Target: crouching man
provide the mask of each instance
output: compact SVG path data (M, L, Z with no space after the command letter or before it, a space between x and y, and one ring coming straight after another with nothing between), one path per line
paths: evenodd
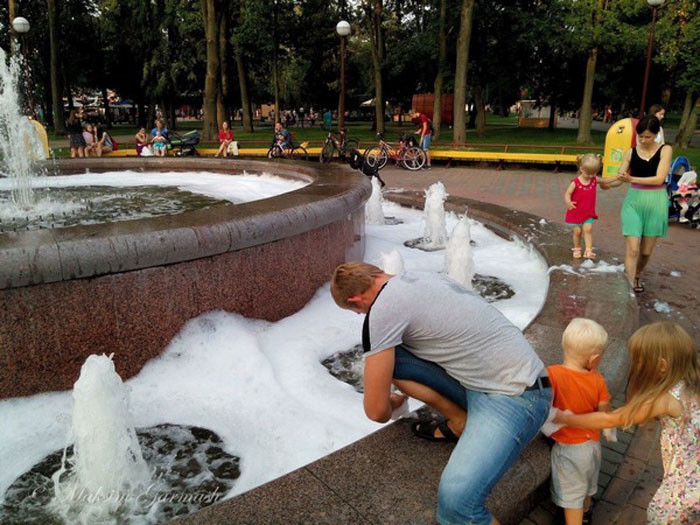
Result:
M361 262L350 262L337 267L331 282L331 293L338 306L365 315L361 339L366 357L364 371L364 411L370 419L384 423L405 400L405 396L391 392L392 383L402 392L427 404L443 415L444 419L412 425L415 435L432 441L457 442L441 477L438 495L437 521L442 525L497 524L485 506L486 497L538 431L547 418L552 392L543 364L518 328L479 296L443 274L422 272L406 272L393 276L372 265Z

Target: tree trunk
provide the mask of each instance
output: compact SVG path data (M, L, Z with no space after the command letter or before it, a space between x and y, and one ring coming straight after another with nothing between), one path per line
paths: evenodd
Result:
M246 132L253 133L254 131L252 113L248 94L247 83L247 74L242 56L238 48L235 49L235 57L238 75L241 101L243 131Z
M485 107L483 95L483 88L480 80L474 85L474 103L475 103L477 112L476 125L477 137L483 137L486 135L485 112Z
M689 115L684 128L680 129L676 139L676 143L680 148L687 149L690 145L694 133L697 126L698 116L698 112L700 109L700 95L696 99L692 109Z
M145 105L142 98L137 100L138 120L138 127L147 127L147 118L145 109Z
M433 141L440 141L441 130L442 97L447 47L446 38L446 0L440 0L439 25L438 39L439 47L438 69L435 77L433 93L434 93L433 114L433 126L434 132Z
M281 121L279 112L280 108L279 85L279 74L278 51L279 44L278 39L278 8L277 1L273 1L273 25L272 29L273 33L273 45L272 68L274 99L274 121Z
M51 86L52 104L54 111L53 120L55 134L65 134L66 130L65 125L65 117L63 111L61 76L59 69L59 63L58 52L59 44L56 24L57 18L56 0L48 0L49 37L50 39L50 66Z
M219 31L219 46L220 68L220 84L219 88L220 92L221 107L217 112L222 112L218 121L220 128L224 121L230 120L230 90L229 71L230 67L229 56L229 19L228 2L222 3L222 10Z
M458 144L464 144L466 141L466 125L465 110L467 95L467 71L472 23L472 17L474 4L474 0L462 0L460 19L460 26L456 48L456 59L453 114L454 136L453 141Z
M583 98L580 110L578 131L577 138L577 143L582 144L591 144L592 106L592 99L594 83L598 49L597 47L593 47L589 52L586 69L586 74L584 84Z
M679 136L686 126L687 121L692 109L693 97L693 92L687 91L685 96L684 105L681 117L678 134Z
M202 136L203 140L214 140L218 135L218 131L216 119L217 113L217 101L219 70L220 65L219 56L217 5L216 0L201 0L203 11L205 28L206 48L206 72L203 102L203 110L204 116Z
M376 129L377 133L384 133L385 130L384 121L385 108L383 90L383 74L384 52L383 30L381 26L382 20L382 0L373 0L373 4L370 8L371 32L372 54L374 74L375 100L375 115Z

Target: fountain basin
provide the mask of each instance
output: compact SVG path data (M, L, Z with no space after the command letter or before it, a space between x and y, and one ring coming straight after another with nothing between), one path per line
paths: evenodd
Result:
M70 388L77 378L81 364L92 352L114 353L114 363L123 380L135 375L148 360L158 355L188 320L210 310L223 309L250 317L276 321L304 307L318 287L327 281L338 263L363 257L364 203L371 193L368 178L342 167L300 163L248 161L241 160L124 158L64 160L56 163L59 174L124 170L193 171L209 170L224 173L267 173L311 182L299 190L258 201L235 205L217 206L171 216L61 229L1 233L0 241L0 339L4 351L0 357L0 399Z

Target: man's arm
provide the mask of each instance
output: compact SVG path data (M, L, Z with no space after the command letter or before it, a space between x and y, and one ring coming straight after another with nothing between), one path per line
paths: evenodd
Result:
M404 397L390 394L393 375L395 354L393 346L366 358L364 369L364 395L363 404L366 415L372 420L383 423L389 420L394 409L398 407L403 401Z

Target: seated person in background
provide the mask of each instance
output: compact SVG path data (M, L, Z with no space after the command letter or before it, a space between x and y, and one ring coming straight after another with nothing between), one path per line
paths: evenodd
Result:
M112 152L114 148L112 139L110 135L103 129L97 128L96 133L98 139L96 143L96 156L101 157L103 153L107 153Z
M155 126L151 131L151 138L155 137L157 132L159 131L160 132L161 136L165 138L166 142L169 140L168 131L169 130L165 127L160 119L156 119L155 122Z
M220 147L214 157L218 157L223 154L223 157L227 157L228 149L230 145L234 138L233 132L230 130L228 122L223 122L222 127L218 134L220 143Z
M148 148L148 138L146 133L146 129L142 127L134 136L135 140L135 146L137 155L141 155L143 148Z
M553 391L553 406L561 410L570 410L577 414L598 411L611 412L610 397L603 376L596 370L608 341L608 334L602 326L590 319L574 318L563 332L562 341L564 356L563 364L547 367ZM566 525L583 524L584 516L590 512L591 498L597 491L601 459L600 431L564 426L550 436L555 442L551 452L551 496L554 503L564 509ZM609 441L614 438L606 434Z
M275 129L274 142L279 145L284 149L289 149L291 146L291 136L288 130L284 128L281 122L276 122Z
M167 155L167 139L162 135L161 131L156 131L156 135L152 139L152 143L155 156L163 157Z
M83 138L85 142L85 157L97 154L96 153L96 141L93 126L87 122L83 127Z
M678 189L673 192L674 196L678 195L677 200L680 210L679 222L684 223L689 222L690 218L686 215L690 206L695 204L698 197L697 176L696 172L692 171L688 171L683 174L678 182Z

